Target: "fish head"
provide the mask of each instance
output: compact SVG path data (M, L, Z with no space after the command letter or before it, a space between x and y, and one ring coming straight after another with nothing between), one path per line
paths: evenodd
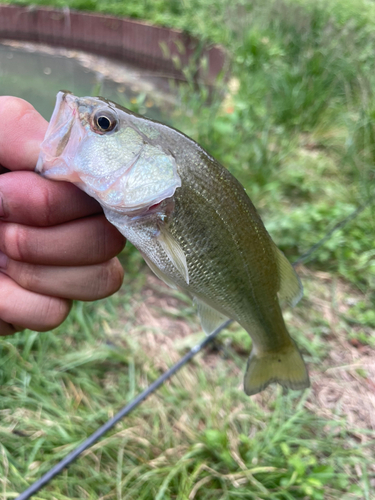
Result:
M36 170L46 178L72 182L99 201L103 208L108 208L127 214L139 214L173 196L176 189L181 186L181 180L178 174L175 159L171 153L158 144L152 131L152 122L145 127L137 126L137 122L141 122L142 117L135 117L132 113L110 101L97 97L87 97L79 98L68 92L60 91L58 95L54 111L42 144Z

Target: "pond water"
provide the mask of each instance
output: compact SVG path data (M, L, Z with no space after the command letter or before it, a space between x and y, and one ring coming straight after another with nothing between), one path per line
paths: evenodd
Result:
M127 65L77 51L52 48L42 45L16 42L3 40L0 44L0 95L11 95L23 98L31 103L45 118L49 119L54 107L56 94L60 90L69 90L78 96L100 95L127 107L132 103L136 105L138 112L154 119L163 119L173 105L171 96L166 82L147 72Z

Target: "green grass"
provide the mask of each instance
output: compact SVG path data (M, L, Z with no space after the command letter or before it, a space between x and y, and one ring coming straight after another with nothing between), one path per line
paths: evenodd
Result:
M73 0L68 2L34 2L131 16L183 29L207 41L224 43L232 63L229 81L221 81L213 97L201 83L190 81L178 90L179 102L169 121L199 142L237 176L260 211L274 239L292 260L301 254L362 203L371 205L313 254L307 267L300 268L306 295L297 308L284 314L291 332L302 349L310 369L313 386L306 394L286 393L274 387L251 399L243 394L241 382L251 341L245 332L234 325L222 334L213 348L200 355L35 498L78 499L274 499L374 499L375 477L373 382L375 371L371 363L375 353L375 292L374 209L373 205L375 144L374 51L375 3L363 0L298 0L248 1L207 0L115 2ZM122 291L112 298L93 304L76 304L68 320L54 333L26 332L0 341L0 498L13 498L89 435L196 342L200 332L192 304L180 294L155 284L146 274L139 254L128 248L123 258L127 274ZM123 102L135 110L142 106L144 95L135 103Z
M307 409L304 402L311 401L310 390L303 396L294 393L284 394L277 387L257 399L246 398L239 386L246 355L237 353L233 345L224 344L224 352L214 355L214 366L204 367L213 353L204 353L112 431L66 471L38 494L37 498L77 499L82 498L237 499L255 499L336 498L346 491L348 498L363 498L363 491L372 489L366 472L371 467L371 456L367 449L371 442L358 445L357 435L374 436L369 430L348 428L343 417L328 420ZM129 286L133 279L129 277L120 295L94 305L77 303L68 321L52 334L20 334L1 342L0 473L4 498L12 498L69 452L158 375L165 360L169 363L185 350L177 342L168 351L155 345L144 351L139 341L151 327L136 324L133 308L127 307L117 320L118 308L131 302ZM223 335L233 340L242 332L236 329ZM139 291L134 298L140 301ZM158 333L156 340L164 336Z

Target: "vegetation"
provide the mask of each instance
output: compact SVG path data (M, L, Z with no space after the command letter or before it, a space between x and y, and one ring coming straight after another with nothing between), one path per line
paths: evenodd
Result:
M298 268L305 287L305 297L295 309L284 314L292 334L303 349L314 387L302 395L273 387L250 399L243 394L240 384L250 346L248 335L234 324L221 335L215 347L201 355L39 494L37 498L76 499L273 499L373 499L375 490L373 397L375 368L371 361L375 353L375 289L374 210L373 206L375 143L375 60L374 47L375 3L364 0L290 0L254 1L204 0L126 2L95 0L47 1L34 2L131 16L184 29L207 41L220 42L227 48L231 63L230 79L220 82L214 94L188 76L188 84L178 90L180 102L172 117L172 124L194 138L238 177L261 213L274 239L291 259L295 259L363 203L369 206L311 255L311 262ZM128 248L122 257L128 274L120 294L94 304L77 303L68 321L53 333L26 332L0 341L0 498L13 498L72 449L171 364L201 336L193 307L186 297L159 284L146 270L138 253ZM140 95L136 102L124 103L138 110L147 98Z

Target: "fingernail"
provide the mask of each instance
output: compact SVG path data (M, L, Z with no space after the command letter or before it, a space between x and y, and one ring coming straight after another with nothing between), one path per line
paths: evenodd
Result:
M5 269L7 266L8 261L8 257L2 252L0 250L0 269Z

